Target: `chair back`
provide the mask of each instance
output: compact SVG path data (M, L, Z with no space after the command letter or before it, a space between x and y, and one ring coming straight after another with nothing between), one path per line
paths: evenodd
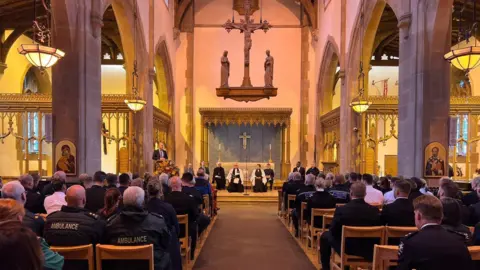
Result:
M66 261L71 260L78 260L87 261L88 263L88 270L93 270L95 269L94 262L94 257L93 246L91 243L90 245L72 246L50 246L51 250L58 253L63 256Z
M96 262L97 270L102 270L102 260L147 260L149 264L149 269L154 270L153 244L137 246L125 246L105 245L97 244L96 249Z
M283 195L283 194L282 190L277 190L278 194L278 212L281 212L282 208L282 204L283 200L282 201Z
M410 233L412 233L417 231L419 230L415 227L409 227L389 226L385 226L385 240L384 244L387 245L392 245L394 244L390 244L390 240L395 239L399 239L404 237ZM398 243L394 243L395 246Z
M381 211L383 207L383 204L371 204L371 206L373 206L377 208L379 208L377 209Z
M211 210L210 205L210 199L208 194L204 194L206 195L203 195L203 199L204 207L203 212L205 215L210 217L210 212L211 214L210 208Z
M359 260L359 256L350 255L346 254L345 249L346 251L346 238L378 238L380 243L384 243L385 230L385 226L358 227L348 226L343 226L342 230L341 249L341 265L344 266L350 265L355 266L369 266L372 264L365 260ZM365 248L371 248L366 246L365 246Z
M473 261L480 261L480 246L469 246L468 249L470 253L471 257Z
M189 233L188 224L188 215L186 214L184 215L177 215L177 218L180 226L185 228L185 232L184 237L179 238L180 243L180 247L183 249L187 249L189 245L189 236L188 231Z
M374 250L373 270L388 270L390 266L395 266L397 265L398 255L398 246L380 245L376 245L375 243Z
M293 205L296 199L296 195L287 195L287 209L289 209L293 208ZM293 202L293 203L290 202L294 201Z
M322 231L326 231L328 230L328 226L332 223L333 219L333 214L325 214L324 216L323 214Z
M315 226L314 222L316 217L318 218L322 218L322 222L325 215L333 215L335 211L335 209L328 209L312 208L311 213L311 223L312 228L315 228ZM323 221L322 224L322 228L318 228L318 229L322 229L323 232L327 227L323 225Z
M341 207L346 205L343 203L337 203L336 206L336 208Z

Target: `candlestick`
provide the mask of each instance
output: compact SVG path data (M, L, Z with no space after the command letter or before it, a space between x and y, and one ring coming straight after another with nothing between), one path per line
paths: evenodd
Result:
M272 148L270 143L269 146L270 151Z
M218 150L221 150L221 144L219 144L219 146Z

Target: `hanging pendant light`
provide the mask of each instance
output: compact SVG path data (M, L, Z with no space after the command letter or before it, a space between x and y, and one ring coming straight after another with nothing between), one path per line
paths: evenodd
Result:
M463 11L465 8L466 1L460 12L459 29L458 38L459 42L450 51L444 55L444 59L448 61L455 67L467 73L471 70L477 68L480 64L480 46L477 45L477 40L475 36L478 26L476 20L476 0L473 0L474 5L473 10L473 23L470 29L465 30L465 33L462 33L462 29L461 25L463 18ZM465 38L462 42L462 34ZM471 40L473 37L473 43Z
M34 0L34 12L32 44L23 44L17 49L20 54L25 56L28 61L34 66L38 68L42 71L56 64L59 60L65 56L65 52L59 49L45 45L38 44L36 41L36 37L38 34L40 42L45 43L50 43L50 27L46 26L41 26L36 19L36 0ZM45 7L47 14L47 23L48 25L50 9L48 10L47 6L44 1L43 6Z
M134 3L134 58L134 63L132 75L132 90L133 98L131 99L127 99L124 101L127 105L134 113L142 110L146 104L146 103L147 102L140 98L138 91L138 77L136 53L136 47L137 39L136 35L137 21L137 1L135 0Z
M362 39L361 40L361 45L360 49L361 55L358 80L358 96L353 99L349 105L356 112L360 114L366 112L372 103L373 102L367 101L369 100L364 97L365 81L365 76L363 66L363 47L364 19L364 1L362 1L362 6L361 21L362 25L361 34Z

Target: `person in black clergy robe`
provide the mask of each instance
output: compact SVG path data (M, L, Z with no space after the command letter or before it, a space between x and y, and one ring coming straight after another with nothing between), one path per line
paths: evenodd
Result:
M269 163L266 165L266 169L264 171L267 182L266 186L268 190L268 185L270 186L270 190L271 192L273 188L274 178L274 171L275 170L271 169L271 165Z
M238 192L240 193L244 191L243 180L243 173L241 169L240 170L237 163L235 163L233 168L229 171L227 178L229 182L228 189L227 187L228 192Z
M305 180L305 172L306 174L305 168L301 166L301 163L302 162L298 161L295 168L294 167L293 172L299 172L301 175L303 180Z
M267 182L264 171L261 169L261 165L259 164L257 164L257 168L253 171L250 179L252 183L253 191L254 192L266 192L266 185L265 185Z
M216 183L216 189L219 190L224 190L226 187L226 182L225 171L220 162L219 163L218 161L216 169L215 167L213 173L212 182L213 184Z
M154 160L168 160L168 155L166 149L165 151L165 147L164 143L159 143L159 149L155 150L154 151L152 158Z
M320 172L318 168L317 168L315 163L312 163L311 167L306 171L306 175L311 174L315 175L317 178Z

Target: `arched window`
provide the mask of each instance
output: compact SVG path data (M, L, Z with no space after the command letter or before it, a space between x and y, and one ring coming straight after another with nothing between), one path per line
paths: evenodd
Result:
M23 126L23 136L30 138L39 136L39 117L37 112L26 112L24 122L27 124ZM23 94L27 95L39 93L39 83L32 66L27 72L24 79L23 84ZM28 140L28 153L38 153L39 149L39 144L38 140Z
M457 118L457 125L456 130L457 138L457 147L456 154L459 156L466 156L467 148L467 143L463 141L458 141L462 139L464 140L468 140L468 115L458 115Z

